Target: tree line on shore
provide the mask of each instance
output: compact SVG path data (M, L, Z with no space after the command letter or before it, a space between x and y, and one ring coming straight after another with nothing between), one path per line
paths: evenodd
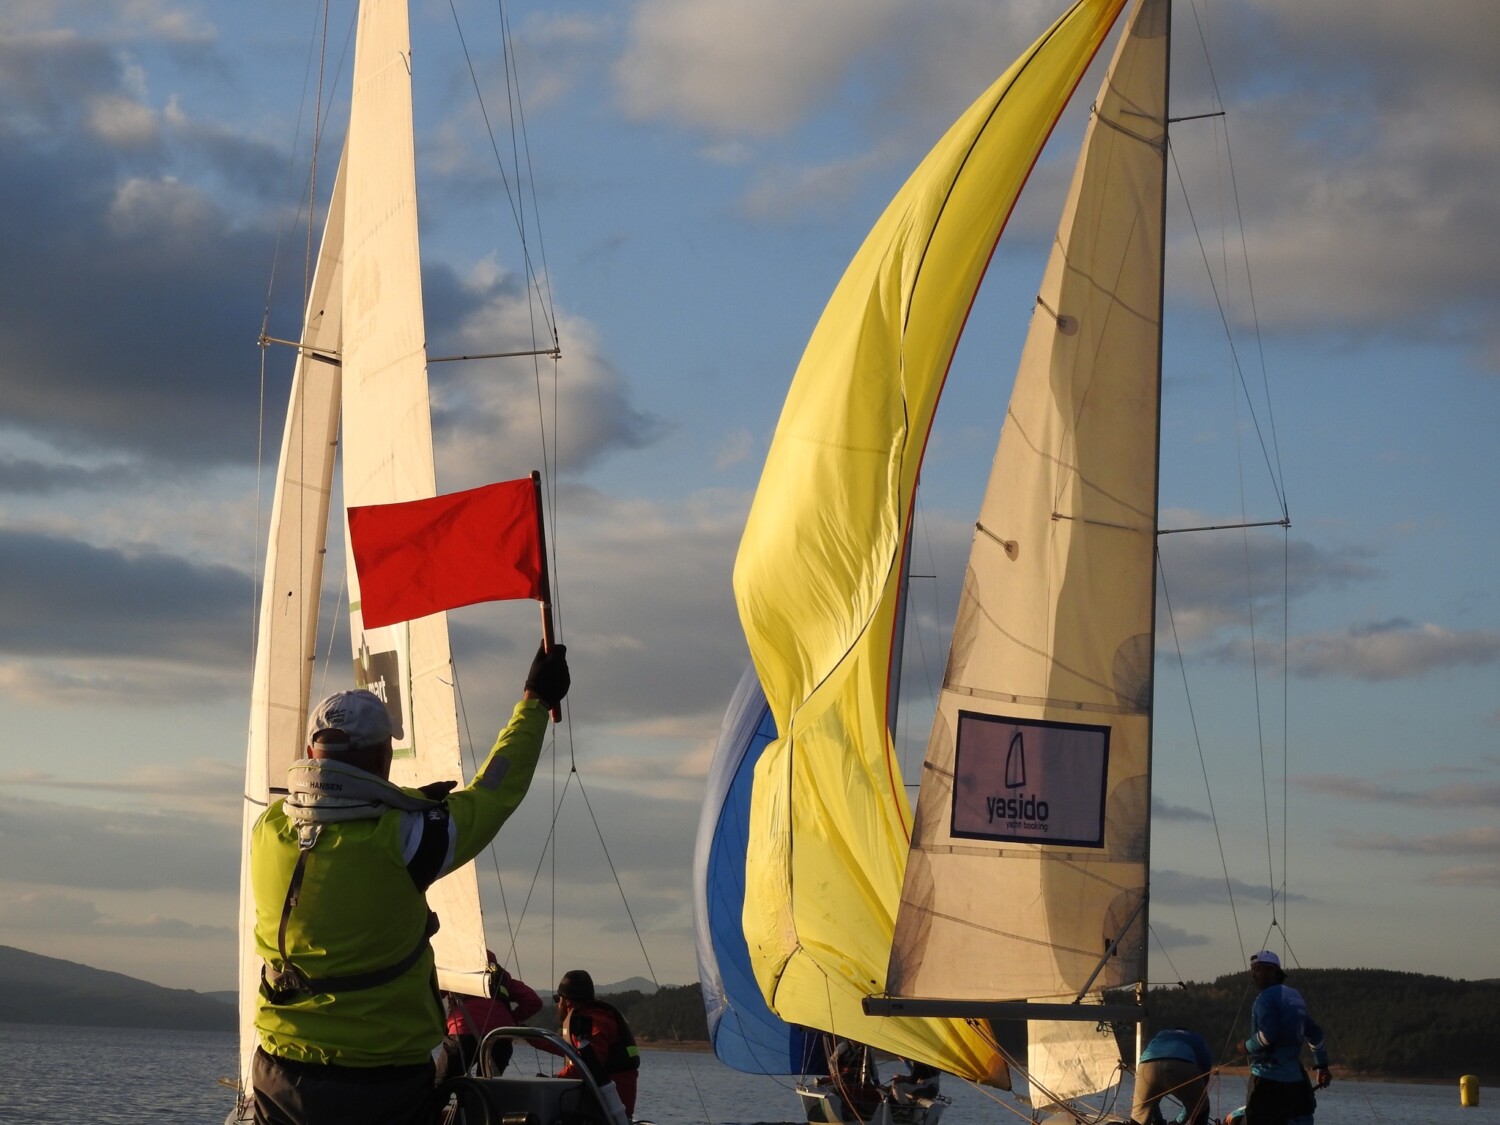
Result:
M1293 969L1288 976L1323 1029L1336 1073L1395 1079L1451 1081L1470 1073L1486 1084L1500 1082L1500 980L1470 981L1376 969ZM182 989L169 989L125 976L0 945L0 1022L232 1031L236 1023L233 993L211 996ZM1234 1046L1248 1035L1249 1012L1255 996L1246 971L1208 981L1154 989L1148 993L1146 1035L1165 1027L1188 1027L1205 1034L1219 1063L1233 1064L1239 1059ZM707 1028L700 986L695 983L652 990L619 989L606 997L624 1013L638 1039L645 1045L707 1044ZM1024 1058L1024 1023L996 1025L996 1036L1007 1051ZM548 1004L534 1022L555 1025L555 1009ZM1116 1029L1127 1043L1134 1040L1134 1027Z
M1471 1073L1484 1082L1500 1081L1500 980L1465 981L1421 974L1371 969L1293 969L1287 980L1303 994L1314 1017L1324 1029L1333 1065L1339 1073L1399 1079L1452 1080ZM1234 1045L1248 1036L1249 1013L1255 994L1247 973L1234 973L1207 982L1152 989L1147 996L1147 1036L1163 1027L1189 1027L1206 1035L1218 1062L1234 1065L1239 1059ZM664 987L651 994L631 990L608 998L626 1017L638 1039L647 1044L706 1041L707 1029L699 984Z
M1286 981L1302 994L1313 1017L1323 1029L1334 1069L1352 1074L1409 1079L1453 1079L1470 1073L1485 1081L1500 1079L1500 980L1465 981L1414 973L1369 969L1292 969ZM1148 1032L1165 1027L1188 1027L1205 1034L1219 1062L1235 1062L1235 1044L1246 1039L1255 991L1247 973L1235 973L1207 983L1188 983L1147 993Z

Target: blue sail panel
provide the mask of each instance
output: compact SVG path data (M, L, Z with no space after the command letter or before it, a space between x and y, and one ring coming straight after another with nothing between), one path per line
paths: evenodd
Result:
M695 913L698 966L710 1037L719 1060L742 1072L768 1074L808 1074L820 1068L811 1059L820 1057L816 1033L781 1020L767 1006L752 971L742 925L750 799L755 765L766 745L777 737L776 725L752 666L746 670L729 705L711 763L695 854Z

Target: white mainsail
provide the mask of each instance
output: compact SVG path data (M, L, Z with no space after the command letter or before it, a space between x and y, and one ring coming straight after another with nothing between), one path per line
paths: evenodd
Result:
M1145 977L1160 356L1169 12L1168 0L1141 0L1127 25L1097 100L1038 299L978 522L924 769L887 981L889 997L1061 1003L1098 1001L1103 989L1131 986ZM1117 1073L1119 1053L1082 1010L1079 1021L1032 1023L1029 1071L1034 1101L1062 1100L1107 1088Z
M249 1090L249 1064L257 1042L254 1021L260 967L253 936L255 910L249 878L249 830L302 750L317 648L318 616L336 450L342 426L343 506L403 501L435 495L435 485L420 274L411 95L411 57L406 0L362 0L358 20L350 122L309 299L277 474L268 542L252 697L243 825L240 922L241 1089ZM407 784L462 777L446 617L442 613L407 624L363 631L353 563L347 566L355 681L385 698L396 732L392 781ZM427 894L443 925L433 941L442 989L484 995L487 957L475 869L471 863L441 880Z
M360 8L347 152L347 213L345 233L342 478L345 507L422 499L436 494L419 257L411 85L411 53L405 0L364 0ZM388 705L397 734L391 780L407 785L463 776L446 614L368 631L363 630L355 568L350 557L346 564L356 684L374 690ZM475 868L468 864L431 887L427 898L443 924L433 941L441 988L484 995L486 953Z

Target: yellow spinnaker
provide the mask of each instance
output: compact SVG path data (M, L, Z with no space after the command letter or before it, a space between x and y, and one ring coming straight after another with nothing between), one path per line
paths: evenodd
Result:
M758 982L771 1008L785 1020L833 1032L979 1081L1008 1086L1006 1066L985 1039L961 1021L864 1016L860 1001L883 990L912 817L884 723L902 545L926 436L957 340L997 239L1042 146L1125 0L1079 0L956 122L903 186L853 259L811 337L791 386L740 546L733 578L741 621L781 738L767 748L756 770L746 875L745 932Z

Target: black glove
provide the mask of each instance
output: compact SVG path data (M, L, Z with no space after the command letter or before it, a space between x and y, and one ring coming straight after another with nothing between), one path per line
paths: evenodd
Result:
M546 703L549 710L556 710L560 702L566 695L570 687L571 679L565 656L566 645L556 644L550 652L540 646L531 665L524 685L525 689Z

